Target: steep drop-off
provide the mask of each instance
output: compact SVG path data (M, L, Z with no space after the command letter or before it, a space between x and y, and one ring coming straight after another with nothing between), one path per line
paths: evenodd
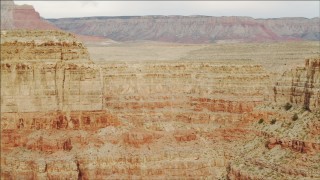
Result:
M320 86L320 63L319 59L306 59L304 67L297 68L285 73L281 78L281 81L278 81L274 89L274 101L288 102L303 105L303 107L309 110L320 110L320 90L319 92Z

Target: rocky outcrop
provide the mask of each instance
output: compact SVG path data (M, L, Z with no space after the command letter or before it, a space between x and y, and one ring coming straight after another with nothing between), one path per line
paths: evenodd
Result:
M286 148L290 148L296 151L304 153L319 153L320 151L320 143L309 142L298 140L283 139L279 139L272 137L274 138L269 138L269 139L266 144L268 148L272 148L276 146L277 145L281 145L281 147Z
M58 30L59 28L42 18L40 16L31 5L15 5L13 1L14 0L4 0L6 1L1 1L1 30L17 29L40 30Z
M8 79L8 81L1 81L2 92L1 97L2 101L1 112L44 112L62 110L74 111L77 110L101 110L101 88L99 70L92 65L88 64L89 60L88 53L81 43L77 41L71 34L55 31L46 31L36 32L18 31L8 32L4 31L1 35L2 40L1 43L1 73L2 77ZM88 90L88 84L92 89ZM82 108L76 107L82 104ZM70 60L70 64L65 62ZM42 63L45 59L46 63ZM90 76L87 72L91 72ZM76 62L81 64L74 64Z
M1 30L12 30L16 29L31 30L61 30L53 24L41 17L39 13L35 10L33 6L25 4L26 5L16 5L13 0L5 0L1 1ZM89 36L77 34L74 35L81 40L86 43L98 43L111 42L110 39L105 38L103 37L93 36Z
M305 59L305 67L298 67L287 72L285 72L274 88L274 100L279 103L284 103L282 104L288 103L297 104L304 107L307 110L319 110L320 106L320 58L314 58L312 59Z
M267 19L256 19L249 17L221 17L199 16L127 16L123 17L96 17L74 18L50 19L48 20L61 29L75 33L86 35L104 36L119 41L147 40L173 42L190 43L207 43L223 41L268 41L291 40L319 40L319 29L318 25L319 19L318 17L310 19L304 18L289 18Z
M41 61L46 60L46 62L50 61L63 61L67 60L88 61L89 59L89 55L87 50L80 41L77 40L74 35L60 31L54 31L50 30L42 31L37 31L18 30L14 31L1 31L1 61L6 62L21 61L18 63L24 63L32 61L37 60ZM9 64L2 68L8 69L12 68ZM26 65L25 66L26 69L30 69L30 66ZM16 70L22 70L17 67ZM23 69L22 65L18 66Z

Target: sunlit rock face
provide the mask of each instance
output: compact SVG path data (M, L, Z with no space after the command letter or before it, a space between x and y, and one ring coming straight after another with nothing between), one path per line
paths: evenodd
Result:
M59 31L1 31L1 178L8 179L172 179L190 178L195 179L204 178L217 179L222 178L241 179L270 177L294 177L318 178L316 171L308 172L307 168L317 168L316 162L319 152L319 126L316 106L310 106L311 112L307 111L298 115L300 119L290 124L292 115L299 112L304 103L295 103L290 111L283 110L282 105L288 101L282 99L272 90L280 85L274 86L268 74L261 65L233 64L220 63L212 61L171 61L109 62L99 65L92 63L86 48L71 34ZM296 164L292 169L287 168L285 159ZM312 96L310 102L319 102L319 96ZM311 90L315 93L320 88L313 83ZM309 60L307 67L318 67L310 64L319 60ZM313 73L313 82L318 82L320 78ZM274 118L278 119L274 124L270 123ZM264 119L264 123L258 123L259 119ZM299 164L300 160L305 160L303 164Z

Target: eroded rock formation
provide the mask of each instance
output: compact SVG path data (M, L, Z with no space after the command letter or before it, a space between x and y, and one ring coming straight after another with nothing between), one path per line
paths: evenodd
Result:
M319 58L313 58L305 60L305 67L298 67L288 72L286 72L276 84L274 88L274 97L275 101L285 102L302 105L305 109L310 110L319 110L320 108L320 62Z
M59 28L42 18L40 16L31 5L15 5L13 0L3 0L5 1L1 1L1 30L18 29L28 29L49 30L58 30Z
M273 179L296 178L316 179L320 177L318 172L319 152L319 115L317 111L318 106L309 106L311 111L302 111L305 101L297 102L289 111L282 108L290 95L273 94L271 76L259 65L226 64L212 61L138 62L109 62L102 65L93 64L90 60L86 48L70 34L57 31L6 31L1 34L1 178L8 179L173 179L189 178L229 179L259 179L269 177ZM305 85L303 92L319 92L319 78L317 74L319 59L308 61L305 70L298 73ZM312 102L319 102L319 96L309 96ZM292 82L290 78L285 78L283 83ZM291 119L296 112L299 120ZM274 89L281 87L279 82ZM277 102L271 102L275 96Z

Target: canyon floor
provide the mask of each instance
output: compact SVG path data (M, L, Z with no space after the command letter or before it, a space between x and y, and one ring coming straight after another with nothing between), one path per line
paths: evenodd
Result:
M86 46L69 33L57 31L2 31L1 36L1 179L320 179L320 47L319 42L310 41L267 43L181 44L152 42L131 42L121 43L112 41L100 44L90 44Z

